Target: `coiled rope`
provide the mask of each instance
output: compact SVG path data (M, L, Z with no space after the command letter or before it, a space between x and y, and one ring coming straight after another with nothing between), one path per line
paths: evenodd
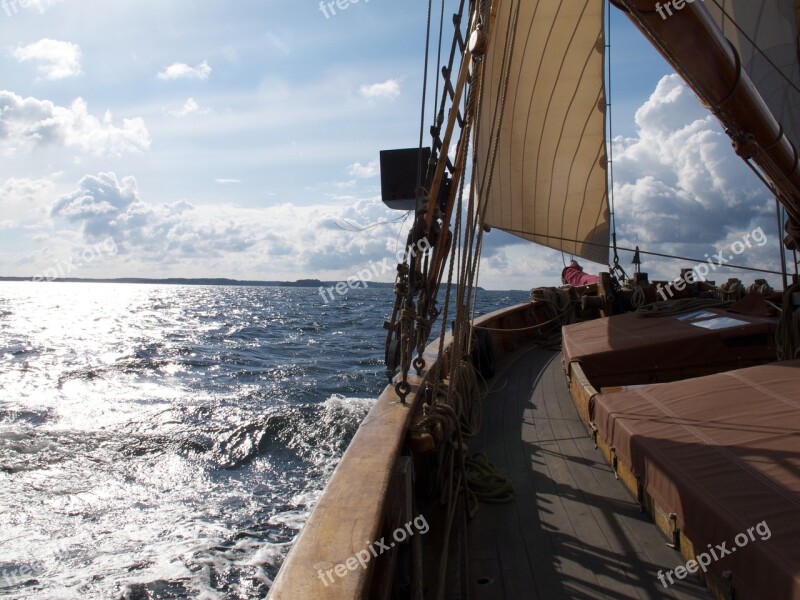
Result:
M718 287L718 295L721 301L737 301L743 299L747 292L745 287L739 279L732 279Z
M762 295L766 295L774 292L773 288L769 285L767 281L763 279L758 279L752 284L747 288L747 293L758 293Z
M511 480L507 477L498 473L494 464L490 462L487 456L482 453L476 453L465 460L466 475L470 490L480 502L495 504L504 504L512 502L515 497Z

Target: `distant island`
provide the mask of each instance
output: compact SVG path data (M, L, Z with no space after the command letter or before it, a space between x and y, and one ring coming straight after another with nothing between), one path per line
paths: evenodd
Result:
M31 277L8 277L0 276L0 282L65 283L109 283L132 284L169 285L217 286L261 287L326 288L335 287L340 281L323 281L316 279L302 279L294 281L272 281L240 280L224 278L170 278L162 279L140 278L122 278L100 279L78 278L59 278L43 280L38 280ZM385 282L373 282L369 281L367 287L378 288L393 288L395 283ZM364 282L360 282L358 286L363 288ZM476 287L481 291L485 291L482 287Z
M279 287L293 287L314 288L335 286L338 282L326 282L316 279L302 279L295 281L270 281L240 280L224 278L170 278L162 279L140 278L122 278L100 279L76 278L57 278L44 281L44 283L56 282L65 283L113 283L136 284L171 285L223 286ZM21 282L34 282L34 277L0 277L0 281ZM395 284L387 282L368 282L369 287L384 288L391 288Z

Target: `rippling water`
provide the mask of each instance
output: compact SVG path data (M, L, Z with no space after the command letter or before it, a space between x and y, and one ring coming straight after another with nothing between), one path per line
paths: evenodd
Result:
M326 306L314 289L292 288L145 286L141 285L0 283L0 597L25 599L262 598L297 533L361 420L382 388L383 323L392 301L390 289L359 290ZM480 297L481 312L525 300L523 293L483 292Z

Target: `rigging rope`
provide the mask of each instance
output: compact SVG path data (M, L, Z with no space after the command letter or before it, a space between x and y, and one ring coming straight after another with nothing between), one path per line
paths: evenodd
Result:
M437 66L435 79L436 83L434 97L434 111L433 116L434 126L437 126L437 120L438 110L440 77L442 53L443 36L444 22L445 0L442 0L441 5L440 25L439 29Z
M583 240L538 233L531 233L508 228L503 228L505 232L518 234L526 238L535 237L550 239L606 248L611 248L610 244L605 244ZM707 259L700 259L670 254L639 250L639 254L644 255L686 261L702 264L707 263ZM725 269L732 269L777 275L782 275L780 271L764 269L729 263L718 265L718 266ZM635 253L637 249L619 246L619 250Z
M427 24L424 65L423 80L422 101L420 127L417 175L417 196L422 186L422 163L425 122L425 116L427 97L427 87L429 75L429 59L433 0L428 0ZM438 73L437 75L437 86L438 84Z
M767 54L738 24L734 19L717 0L712 0L712 1L722 13L733 25L751 45L780 75L787 83L791 87L796 91L800 92L800 88L781 70Z
M613 130L612 111L612 71L611 48L611 36L612 32L611 21L611 3L608 3L607 9L606 42L607 83L606 87L607 95L606 107L608 127L607 140L608 166L609 180L607 181L608 197L610 208L610 216L612 231L612 240L614 256L613 261L614 268L621 269L617 244L616 212L615 207L614 182Z

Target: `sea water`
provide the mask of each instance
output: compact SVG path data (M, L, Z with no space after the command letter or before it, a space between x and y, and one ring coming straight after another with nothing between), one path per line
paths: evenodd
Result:
M314 288L184 286L22 282L0 284L0 597L20 599L117 599L164 598L237 599L264 597L294 539L363 418L386 383L382 363L386 320L394 298L387 287L355 290L326 304ZM480 313L526 300L524 292L479 292Z

